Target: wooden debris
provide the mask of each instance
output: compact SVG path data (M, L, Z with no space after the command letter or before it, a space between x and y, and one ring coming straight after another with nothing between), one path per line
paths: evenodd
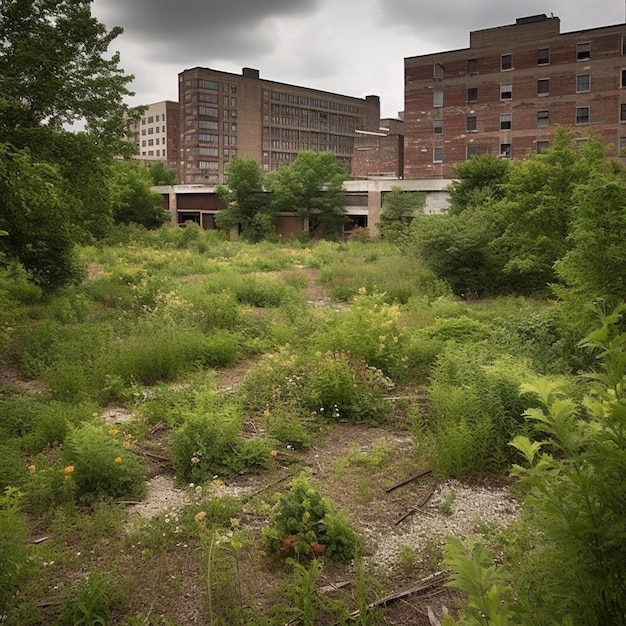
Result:
M319 588L315 591L322 594L331 593L351 584L348 580L343 582L329 584Z
M395 490L426 475L430 474L434 471L431 469L425 469L410 477L384 490L387 494Z
M34 539L31 543L35 545L37 545L46 541L51 538L49 536L45 536L37 539Z
M448 579L448 572L443 571L435 574L420 581L416 584L394 593L388 595L376 601L369 604L366 608L370 609L386 605L392 602L431 588L441 584ZM360 611L357 610L350 615L351 620L359 617Z
M417 504L406 513L395 521L394 523L396 526L398 525L413 513L420 509L421 507L425 505L432 496L437 486L435 482L431 487L427 493L419 500Z

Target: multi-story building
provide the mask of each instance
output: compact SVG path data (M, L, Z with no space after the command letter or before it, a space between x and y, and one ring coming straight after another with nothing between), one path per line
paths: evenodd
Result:
M548 145L557 125L569 127L584 140L584 134L601 134L614 157L626 147L626 24L622 24L561 34L559 18L539 15L516 20L516 24L470 32L470 48L405 58L405 153L405 178L450 177L452 168L475 154L490 152L506 158L523 158L530 152L538 152Z
M171 101L163 101L149 105L147 110L141 117L134 129L137 134L137 158L148 164L161 160L169 169L178 169L180 125L179 103Z
M378 131L380 119L380 101L378 95L358 98L266 80L260 77L258 69L244 68L241 75L199 67L183 71L179 75L180 130L179 175L181 182L212 185L225 182L225 168L234 157L253 158L259 162L265 174L294 161L298 153L305 150L334 153L339 161L344 161L349 172L357 130Z
M403 121L399 119L386 118L380 121L379 132L363 131L357 131L354 148L354 156L352 160L351 171L352 179L393 178L399 179L403 177L404 127Z

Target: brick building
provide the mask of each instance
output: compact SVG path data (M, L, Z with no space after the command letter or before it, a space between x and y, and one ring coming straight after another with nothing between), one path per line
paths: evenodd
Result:
M234 157L255 158L261 165L264 173L276 170L279 166L293 162L300 151L331 152L350 169L357 130L378 132L380 117L380 101L378 96L368 96L363 99L266 80L260 77L258 69L244 68L241 75L197 67L179 73L180 131L179 176L182 183L213 185L224 182L225 167Z
M357 131L354 147L354 154L351 167L351 174L354 179L383 178L395 178L399 179L403 177L404 161L404 125L402 120L387 118L380 121L379 132Z
M157 161L162 161L168 168L178 170L178 162L180 126L179 103L171 101L163 101L150 105L133 129L137 134L137 149L138 158L148 165Z
M614 157L626 146L626 24L560 34L560 18L540 15L517 19L516 24L470 32L470 48L405 58L405 111L404 178L450 177L452 168L474 154L489 152L508 158L522 158L530 152L538 152L548 145L556 125L568 126L583 138L585 134L601 134Z

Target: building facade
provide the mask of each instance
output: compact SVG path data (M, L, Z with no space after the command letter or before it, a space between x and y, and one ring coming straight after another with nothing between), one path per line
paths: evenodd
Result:
M584 141L585 134L600 134L610 149L609 156L618 156L626 146L626 24L560 34L560 18L540 15L519 19L512 25L470 32L470 48L405 58L405 109L404 178L450 177L453 167L475 154L494 153L506 158L523 158L530 152L539 152L547 146L557 125L568 127Z
M163 101L149 105L147 111L143 114L133 130L137 135L137 152L138 158L148 165L157 161L161 161L170 169L178 170L180 125L179 104L173 101Z
M403 120L387 118L380 121L379 132L357 131L354 147L354 155L352 160L351 169L352 178L357 179L384 178L394 178L399 179L403 178L404 171L404 127Z
M349 172L354 149L354 143L357 130L378 132L380 117L380 101L377 95L358 98L266 80L260 77L259 70L244 68L241 75L199 67L179 73L180 132L179 159L179 177L182 183L213 185L226 182L225 173L226 166L234 157L255 158L266 174L294 161L298 153L305 150L334 153L339 161L345 163Z

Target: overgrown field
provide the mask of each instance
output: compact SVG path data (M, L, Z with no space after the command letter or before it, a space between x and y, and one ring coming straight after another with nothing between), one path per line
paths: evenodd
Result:
M428 624L429 608L442 620L443 604L457 620L468 587L456 576L456 588L441 587L446 575L471 561L500 608L523 589L538 618L575 612L575 598L557 607L528 581L550 579L549 555L524 559L543 538L520 504L540 481L539 473L524 476L522 466L533 468L539 413L547 425L555 393L567 396L573 407L581 405L592 384L573 376L582 363L590 363L555 302L515 298L462 301L414 259L385 243L369 241L245 244L191 227L118 231L118 240L80 251L88 275L81 285L46 296L15 268L0 277L2 361L0 385L0 613L7 624L239 625L326 624ZM445 545L453 534L465 540L476 534L498 561L522 573L506 576L470 540L471 560L458 544ZM416 592L379 604L375 601L426 579L427 595ZM557 451L576 419L551 433L549 449ZM485 503L485 510L468 513L472 499Z

